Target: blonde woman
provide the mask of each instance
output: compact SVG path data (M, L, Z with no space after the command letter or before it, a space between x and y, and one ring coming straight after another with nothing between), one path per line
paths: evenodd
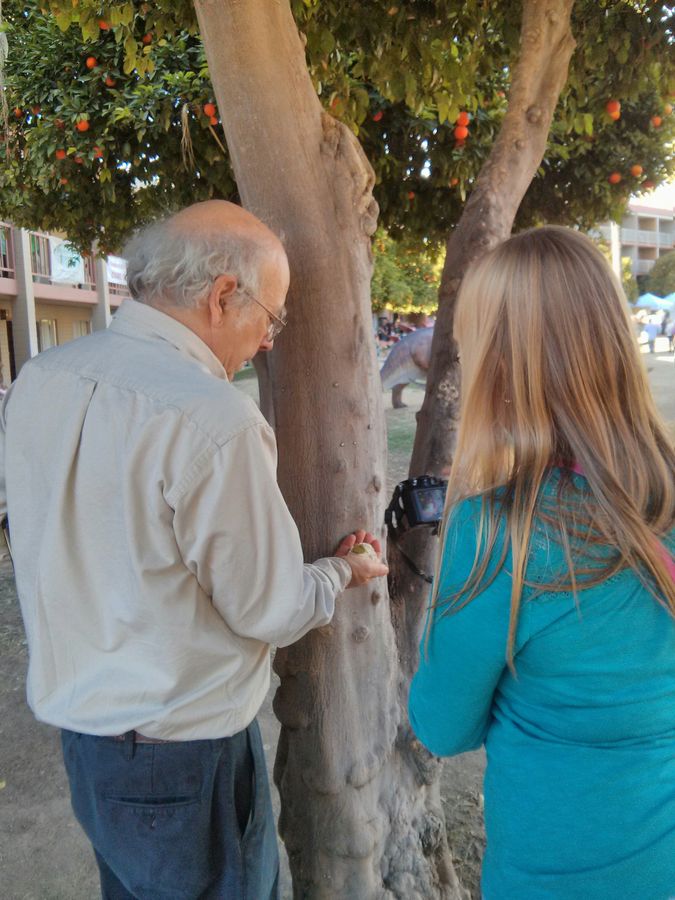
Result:
M672 441L653 403L620 288L596 247L580 233L546 226L514 236L482 259L465 278L457 303L456 332L462 361L463 411L456 455L449 482L440 555L419 667L410 691L410 721L419 739L436 755L452 755L486 745L485 814L487 841L481 886L485 900L663 900L675 896L675 516L675 457Z

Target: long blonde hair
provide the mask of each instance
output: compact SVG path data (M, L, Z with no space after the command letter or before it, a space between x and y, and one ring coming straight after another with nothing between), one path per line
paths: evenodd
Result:
M567 561L567 576L541 585L541 589L576 591L583 573L583 587L597 584L625 567L633 568L657 599L675 613L675 588L660 541L673 527L675 519L675 451L653 401L622 291L607 263L590 239L569 229L547 225L515 235L482 258L466 275L457 302L455 325L462 370L462 409L457 448L448 486L441 541L442 549L452 512L465 497L482 496L476 560L466 583L455 596L438 601L440 558L432 594L432 608L460 609L491 581L506 559L508 544L512 554L512 588L507 660L513 666L513 649L533 528L541 517L553 526ZM588 490L580 495L572 478L563 476L557 498L547 506L541 490L552 465L578 465L588 480ZM505 541L497 548L499 525L505 514ZM498 565L487 575L489 558L498 552Z

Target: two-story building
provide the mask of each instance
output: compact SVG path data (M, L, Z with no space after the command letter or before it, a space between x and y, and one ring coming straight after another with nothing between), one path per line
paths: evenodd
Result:
M611 243L613 239L618 240L620 248L620 256L630 258L633 275L640 281L648 274L657 259L675 247L675 210L672 204L665 206L663 200L651 199L646 195L630 200L628 208L618 228L612 223L605 223L598 228L600 235Z
M60 237L22 229L0 222L0 385L8 386L24 362L44 349L66 342L109 324L112 313L128 294L125 282L123 261L112 258L110 267L105 259L93 254L82 258Z

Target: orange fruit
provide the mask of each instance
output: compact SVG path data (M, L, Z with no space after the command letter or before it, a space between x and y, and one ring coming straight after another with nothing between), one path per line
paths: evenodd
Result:
M611 173L608 177L609 183L614 185L619 183L623 179L620 173L615 171Z
M85 66L90 70L94 69L97 65L97 59L93 56L86 57Z
M149 32L142 36L142 43L147 46L147 45L151 44L153 40L153 36L152 32Z
M75 127L79 132L83 133L89 130L90 126L89 121L85 119L82 119L77 122Z
M470 122L470 116L466 111L462 111L457 118L456 123L459 126L468 126Z
M618 100L614 99L610 99L606 104L606 111L612 118L614 113L620 113L621 109L621 104Z
M643 170L642 165L636 164L631 167L630 172L632 176L637 178L642 174Z
M55 155L56 159L61 160L65 159L67 154L66 153L65 149L58 149L55 151Z
M454 130L454 135L457 141L463 141L467 138L469 134L469 130L466 126L462 125L457 125Z
M654 128L658 128L661 126L662 122L662 118L658 115L654 115L651 119L651 123Z
M209 120L210 124L213 126L218 124L218 118L215 116L211 116Z
M374 113L372 117L373 121L378 122L382 120L383 116L383 112L381 110Z
M203 105L203 109L204 115L210 118L216 115L217 108L214 103L208 102Z

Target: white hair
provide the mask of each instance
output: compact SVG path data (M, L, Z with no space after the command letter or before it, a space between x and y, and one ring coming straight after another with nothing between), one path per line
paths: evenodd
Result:
M198 307L205 299L215 279L220 275L227 273L238 277L238 292L258 294L261 267L270 250L264 244L236 233L219 232L207 233L192 233L171 227L168 220L163 220L140 230L125 246L123 253L127 261L127 281L130 294L135 300L152 305L164 305L188 308Z

